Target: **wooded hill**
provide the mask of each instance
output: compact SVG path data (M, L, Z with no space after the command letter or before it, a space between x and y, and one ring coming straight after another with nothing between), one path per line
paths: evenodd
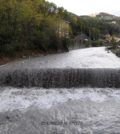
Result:
M74 14L69 12L63 8L61 7L57 7L54 3L50 3L44 0L0 0L0 56L16 56L16 54L21 53L27 53L29 50L32 54L33 51L42 52L55 52L68 51L68 47L71 45L74 45L76 37L81 35L82 34L86 35L87 39L88 39L86 44L89 46L104 45L104 41L105 35L116 36L119 36L120 30L120 18L115 16L104 13L100 14L95 17L85 16L78 16ZM90 40L90 45L89 43Z

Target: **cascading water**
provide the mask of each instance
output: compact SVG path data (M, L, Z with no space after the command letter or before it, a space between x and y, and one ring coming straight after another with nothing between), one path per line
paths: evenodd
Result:
M79 87L77 88L84 87L94 87L103 88L107 87L120 88L120 70L118 69L30 69L22 69L20 70L5 70L0 71L0 86L4 86L23 87L34 87L53 88L66 88Z
M22 134L20 133L29 134L120 134L120 67L120 60L112 54L108 53L102 48L91 48L58 55L54 55L45 57L22 61L17 63L13 63L0 67L0 134Z

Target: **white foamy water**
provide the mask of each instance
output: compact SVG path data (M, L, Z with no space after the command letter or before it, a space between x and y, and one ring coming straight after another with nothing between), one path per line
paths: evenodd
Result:
M94 89L90 88L68 89L41 89L43 88L39 89L32 88L28 89L24 88L22 90L20 89L13 88L7 87L9 88L4 88L4 89L0 94L0 112L7 111L20 110L24 110L32 106L35 106L41 109L48 109L52 107L53 106L64 103L68 101L74 101L79 100L80 102L84 101L89 101L97 103L103 103L107 101L109 102L111 100L117 102L115 103L120 103L120 92L119 90L109 89Z
M0 100L0 134L19 134L23 133L28 134L36 134L43 133L51 134L55 133L56 134L60 133L65 134L73 134L77 133L86 134L120 134L120 90L112 89L94 89L90 88L68 89L34 89L36 88L26 89L24 88L23 90L14 88L7 87L2 91L1 87ZM52 125L51 122L56 124ZM60 123L66 123L63 125ZM43 124L45 125L40 125Z
M59 54L55 54L44 56L39 57L35 58L30 58L26 60L22 60L18 62L11 63L3 66L1 66L1 68L4 67L10 68L11 66L12 70L14 68L34 68L120 68L120 59L111 52L108 53L105 49L105 47L94 47L92 48L88 48L75 50L65 53Z

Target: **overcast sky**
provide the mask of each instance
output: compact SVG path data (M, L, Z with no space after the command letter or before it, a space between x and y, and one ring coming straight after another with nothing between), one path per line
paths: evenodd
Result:
M106 12L111 13L117 15L119 15L120 17L120 0L49 0L47 1L53 2L58 6L62 6L69 11L74 13L78 15L89 15L93 13Z

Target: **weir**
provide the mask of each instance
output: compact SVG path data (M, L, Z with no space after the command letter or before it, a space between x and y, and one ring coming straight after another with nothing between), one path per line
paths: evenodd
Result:
M0 70L0 86L4 86L21 87L34 87L53 88L63 88L90 87L103 88L107 87L111 88L120 88L120 69L99 69L95 68L97 69L20 69L4 70Z
M120 67L120 60L116 56L111 53L107 53L104 48L89 48L87 49L82 49L63 54L50 55L42 57L33 58L9 63L0 67L0 134L5 134L3 133L12 134L24 133L27 134L70 134L110 134L120 134Z

